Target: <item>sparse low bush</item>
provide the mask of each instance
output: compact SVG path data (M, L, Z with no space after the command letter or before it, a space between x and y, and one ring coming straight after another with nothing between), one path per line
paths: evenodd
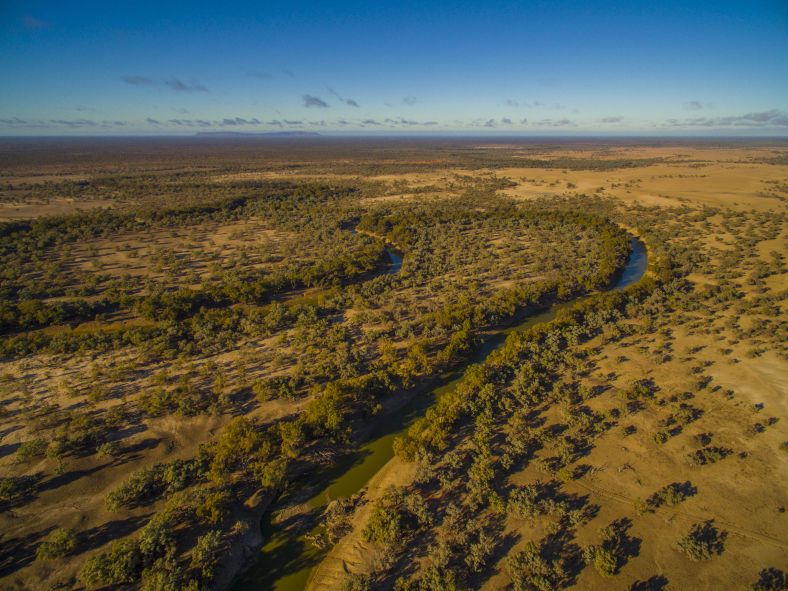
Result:
M668 432L666 431L661 431L663 430L656 432L654 435L654 441L659 444L663 444L667 442L669 438L670 437Z

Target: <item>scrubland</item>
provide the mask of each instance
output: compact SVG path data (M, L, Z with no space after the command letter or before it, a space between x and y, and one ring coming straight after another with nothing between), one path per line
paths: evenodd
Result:
M258 589L292 589L286 577L300 572L308 589L633 589L785 589L788 482L788 361L786 347L788 148L784 142L622 141L556 142L320 139L306 141L88 140L75 151L57 140L0 144L0 587L11 589L92 588L225 589L253 571ZM465 376L393 440L393 457L352 496L307 503L371 437L453 371ZM649 271L640 282L622 291L607 291L629 255L629 232L648 247ZM564 304L554 321L515 331L486 359L477 354L500 331L558 302ZM261 532L261 522L283 531L298 545L275 556L279 570L260 574L270 527Z

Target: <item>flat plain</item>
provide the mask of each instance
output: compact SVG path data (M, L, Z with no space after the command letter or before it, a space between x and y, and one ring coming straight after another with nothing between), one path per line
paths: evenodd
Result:
M2 140L0 148L0 586L7 589L100 588L115 585L156 589L635 589L782 589L788 564L788 360L786 346L788 144L779 140L317 140L170 139ZM644 278L622 290L609 290L627 261L634 236L645 246L649 266ZM528 318L553 306L557 319L526 328Z

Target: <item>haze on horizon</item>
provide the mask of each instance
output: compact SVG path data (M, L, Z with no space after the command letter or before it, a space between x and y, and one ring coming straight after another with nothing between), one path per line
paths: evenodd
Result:
M316 131L325 134L597 135L788 136L788 3L778 0L745 2L515 2L404 2L386 4L352 1L336 5L324 2L206 3L140 1L127 5L93 2L5 2L0 8L0 67L6 82L0 91L0 135L165 135L216 132Z

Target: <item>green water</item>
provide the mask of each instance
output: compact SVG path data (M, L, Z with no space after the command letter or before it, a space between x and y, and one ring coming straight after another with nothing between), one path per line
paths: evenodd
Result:
M392 444L397 436L405 432L414 421L423 415L438 397L456 388L468 366L482 361L505 341L507 335L554 319L558 311L576 303L570 302L555 305L544 311L530 316L519 324L491 333L477 349L473 357L455 371L440 377L436 385L424 392L416 395L396 413L387 417L385 423L378 425L364 445L354 453L341 458L330 467L306 477L310 489L318 492L304 502L316 514L321 513L327 504L334 499L352 496L364 488L372 477L394 456ZM270 511L263 519L262 530L265 542L259 558L234 587L232 591L302 591L306 586L312 570L322 559L329 550L316 548L306 536L322 533L319 526L308 532L294 530L286 520L276 525L272 524ZM639 281L646 271L647 260L645 247L641 241L632 238L632 251L624 268L611 288L620 289ZM290 496L283 498L279 504L284 507Z

